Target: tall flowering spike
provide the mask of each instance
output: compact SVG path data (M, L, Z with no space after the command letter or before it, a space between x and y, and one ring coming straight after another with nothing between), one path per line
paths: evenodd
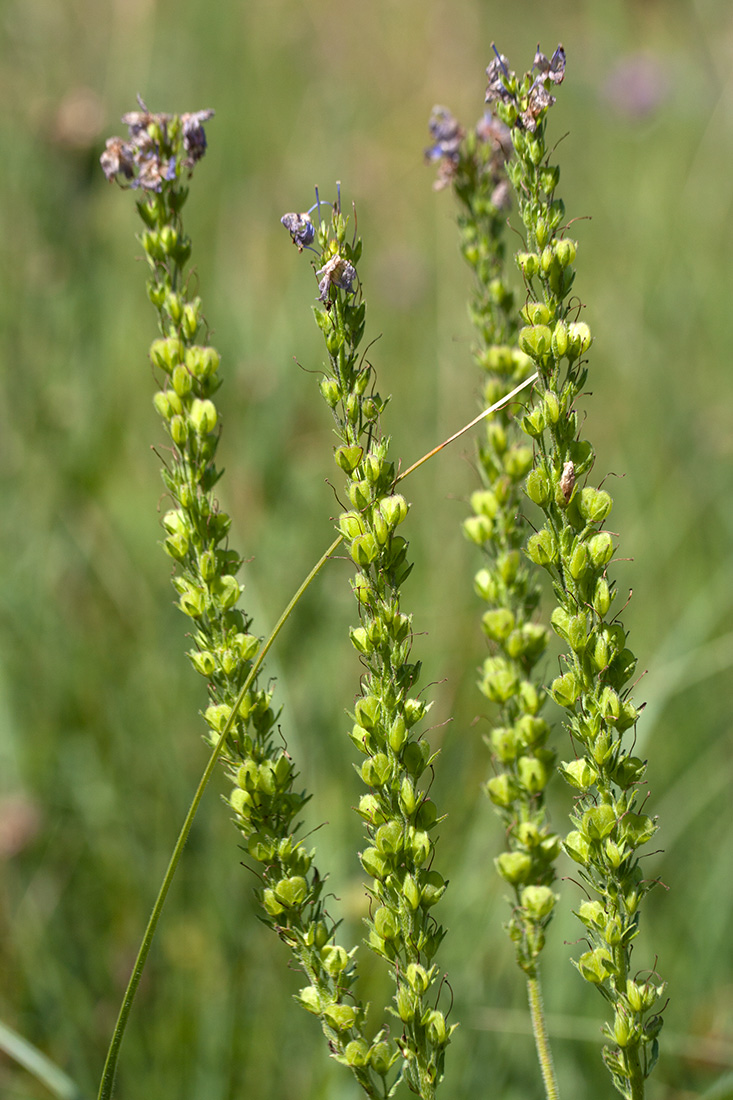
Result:
M392 1067L423 1100L432 1100L442 1075L445 1052L455 1025L448 1025L441 1001L441 978L434 960L444 932L432 913L447 883L434 865L435 845L433 833L440 819L428 792L434 756L418 727L430 707L415 693L421 665L412 659L412 620L401 608L400 586L410 571L407 542L397 531L409 512L405 498L394 491L395 469L389 458L389 439L381 434L381 418L386 402L375 389L374 370L359 352L365 325L365 305L357 272L362 242L348 238L346 221L337 202L328 221L319 221L316 234L320 255L317 322L325 337L327 360L321 391L334 417L337 440L334 459L346 476L347 509L339 516L338 527L356 571L352 583L359 610L359 623L349 633L364 670L353 711L350 737L362 758L360 771L366 790L357 807L367 834L360 861L369 878L370 912L366 921L369 947L390 965L396 988L391 1014L396 1020L391 1041L385 1027L370 1050L372 1074ZM383 1092L391 1095L399 1077Z
M473 584L486 609L481 622L491 652L481 669L480 690L495 705L494 727L486 737L494 772L485 789L503 823L506 848L495 864L510 891L511 916L506 929L514 945L517 962L527 976L530 1004L539 1003L539 958L556 899L552 887L560 841L547 822L544 793L554 770L555 752L547 745L550 727L541 714L546 698L539 668L548 640L548 630L536 620L541 591L536 574L520 553L527 533L522 514L524 481L532 465L532 450L516 423L514 407L495 413L479 446L478 463L484 485L470 496L472 515L463 522L464 535L482 550L483 562ZM506 220L512 194L505 167L513 151L510 128L490 110L466 133L445 108L434 109L429 129L435 135L436 117L449 140L430 149L428 160L441 159L437 189L449 182L457 201L461 250L475 277L469 309L477 338L472 353L483 374L485 407L491 407L533 371L531 359L518 347L519 317L506 267ZM490 101L514 99L514 84L505 59L498 55L489 67ZM540 1050L543 1072L552 1075L549 1054Z
M141 239L149 266L148 294L158 313L160 336L151 343L150 358L160 385L153 399L172 447L162 473L170 501L163 519L164 549L176 566L173 580L179 607L189 622L193 646L187 657L207 682L209 704L204 713L207 743L214 746L230 722L222 757L232 788L227 803L249 859L257 865L262 918L287 946L306 981L297 999L319 1019L333 1056L349 1065L368 1096L382 1100L382 1076L397 1053L380 1033L368 1043L363 1032L366 1009L352 992L356 977L353 954L338 944L323 893L326 877L316 867L313 854L297 836L308 795L297 787L298 771L283 739L271 693L255 679L240 699L260 647L249 616L238 607L242 587L236 578L242 559L228 544L230 521L212 492L221 474L215 463L221 421L213 397L219 387L220 355L206 341L201 299L190 294L187 266L191 248L180 217L187 193L183 183L207 148L202 124L214 113L204 110L178 116L151 113L141 101L139 110L125 116L130 139L111 138L100 160L107 178L139 189L138 209L144 225Z
M471 496L472 516L464 522L464 534L484 552L484 564L475 579L475 589L488 606L481 622L492 653L483 665L480 689L498 707L498 722L487 740L491 751L494 774L486 789L505 825L508 852L497 860L497 869L512 889L512 914L508 928L521 968L533 976L553 907L554 860L559 850L559 840L547 825L544 793L553 771L554 754L547 744L549 726L540 713L546 697L536 668L545 651L549 632L536 621L540 592L537 578L519 553L527 533L522 517L522 487L532 464L532 451L516 425L513 409L503 409L490 421L478 455L484 486ZM452 188L459 204L458 221L462 253L475 275L470 311L478 340L472 351L485 377L484 398L487 408L502 398L532 371L531 359L518 348L518 315L505 267L506 210L510 192L505 167L512 150L510 130L496 115L486 114L468 134L456 123L450 129L463 137L449 149ZM495 59L494 83L508 79L504 60ZM536 904L538 887L544 891L541 915Z
M525 491L544 516L544 523L528 538L524 552L531 561L549 574L557 602L550 623L565 648L560 673L547 688L553 700L563 709L574 752L559 768L575 793L572 827L563 845L577 865L588 896L578 909L588 947L574 963L585 980L599 987L614 1011L603 1055L617 1090L629 1100L640 1100L658 1053L659 1003L664 987L651 970L644 979L632 960L632 942L637 935L643 898L656 883L643 875L638 852L653 836L658 826L639 804L646 765L631 751L639 710L630 697L637 663L619 615L612 610L616 587L609 572L616 541L604 527L612 506L610 493L588 482L595 458L591 443L581 438L578 405L588 374L586 355L593 341L589 327L578 319L578 301L568 299L575 280L576 242L567 237L564 204L556 195L560 169L551 164L545 134L548 111L555 101L549 89L561 83L565 73L565 53L560 45L549 61L538 50L532 70L521 79L509 70L505 58L489 66L487 97L511 132L515 155L507 166L526 233L526 248L515 257L526 287L518 344L540 374L535 404L520 417L521 428L534 443L534 464L525 481Z

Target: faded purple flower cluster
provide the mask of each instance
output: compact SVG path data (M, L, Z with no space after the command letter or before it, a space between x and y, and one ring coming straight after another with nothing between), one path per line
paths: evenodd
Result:
M532 68L537 69L539 73L529 88L525 108L521 107L516 93L513 89L516 85L516 77L508 68L507 58L495 51L496 55L486 70L488 81L485 101L489 103L499 100L504 103L515 102L519 113L519 120L523 128L532 133L536 131L538 118L544 111L555 103L555 98L549 91L548 84L558 84L563 81L565 73L566 57L564 49L560 43L550 59L537 48Z
M128 126L129 136L127 140L116 136L107 140L105 149L99 160L108 181L129 181L131 187L160 192L164 182L174 180L180 169L191 171L196 162L204 155L207 146L203 123L215 115L212 109L178 115L151 112L138 95L139 111L128 112L121 119Z
M437 191L448 185L456 172L460 158L461 143L466 133L448 108L437 104L433 109L429 122L429 128L434 144L425 150L425 160L429 163L439 162L438 175L434 187Z
M508 209L510 202L510 190L508 182L504 176L504 165L513 152L510 132L507 126L493 114L487 111L476 125L470 137L476 143L464 142L467 133L445 106L435 106L429 122L429 128L435 144L425 150L425 159L429 164L439 161L438 174L433 186L435 190L441 190L456 181L464 168L470 169L469 160L473 162L473 170L481 174L489 173L496 186L491 198L492 204L499 209Z

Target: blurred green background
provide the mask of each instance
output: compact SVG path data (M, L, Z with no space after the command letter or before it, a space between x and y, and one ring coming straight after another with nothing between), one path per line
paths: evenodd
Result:
M200 737L204 687L183 656L186 625L172 606L168 561L159 549L162 488L153 447L162 445L146 351L156 323L146 298L133 197L104 182L98 153L139 91L153 110L217 109L186 212L200 290L223 364L222 504L232 513L256 630L265 632L330 539L335 500L329 417L315 387L322 346L309 312L316 290L306 254L298 257L278 219L342 185L345 205L355 201L365 248L361 269L381 390L395 395L384 420L397 456L409 463L475 413L480 392L465 305L470 278L458 254L450 194L434 194L422 156L432 104L446 103L469 125L480 116L492 39L520 72L562 40L568 53L567 77L549 119L562 167L561 191L579 243L577 288L595 336L585 426L616 502L611 527L622 534L619 588L635 590L624 617L646 675L635 695L649 702L639 728L639 752L650 759L648 810L661 815L659 840L644 866L667 885L651 896L634 960L670 981L662 1059L648 1091L652 1100L699 1096L733 1068L732 662L733 404L730 245L733 204L733 12L729 0L515 0L251 1L204 5L193 0L3 0L0 10L1 469L0 556L0 1016L58 1062L91 1098L148 911L206 755ZM440 917L451 929L442 952L461 1026L448 1053L445 1097L540 1096L521 982L504 932L505 893L491 863L501 844L497 822L478 786L490 768L481 736L487 707L473 684L485 650L470 578L480 562L458 530L476 481L471 442L464 439L410 480L413 575L405 589L434 703L432 740L442 751L434 798L446 812L439 863L452 877ZM218 777L209 790L173 888L124 1044L117 1096L185 1100L347 1100L358 1095L346 1071L330 1062L316 1022L290 1000L300 983L278 941L259 923ZM345 563L337 562L317 581L270 661L285 735L313 797L308 818L319 852L354 940L364 908L352 747L345 733L360 669L344 637L354 614ZM545 961L545 997L563 1096L613 1095L599 1056L603 1001L569 965L579 888L567 881ZM0 1056L0 1094L10 1100L48 1096L41 1085ZM365 993L376 1001L389 995L389 982L365 959ZM570 795L557 784L555 820L567 812Z

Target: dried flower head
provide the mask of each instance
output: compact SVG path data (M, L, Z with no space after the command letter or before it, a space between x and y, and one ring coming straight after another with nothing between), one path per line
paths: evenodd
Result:
M139 110L129 112L122 116L122 121L128 126L129 136L127 142L117 136L109 139L99 161L109 181L122 177L130 182L131 187L160 192L164 182L175 180L180 167L190 171L206 150L206 139L202 123L212 117L215 112L211 109L179 115L151 112L138 95ZM180 127L173 124L180 119Z
M320 279L318 301L326 301L330 287L334 286L339 289L343 289L348 292L353 289L353 284L356 278L356 271L352 264L337 253L315 274Z
M508 67L508 62L506 57L495 51L496 55L487 68L486 73L488 82L485 101L490 102L497 100L507 102L515 99L514 95L507 86L512 76Z
M560 489L563 495L565 502L569 503L575 484L576 477L574 464L571 460L564 463L562 473L560 480Z
M111 182L120 174L129 181L134 175L134 158L135 148L118 137L107 138L105 149L99 159L106 178Z
M183 164L192 167L204 154L207 147L206 137L203 126L203 122L208 121L214 114L212 108L195 112L182 114L181 119L183 134L183 143L187 156Z
M300 252L311 244L315 236L315 228L311 219L310 214L306 213L287 213L280 218L281 222L289 232L292 240Z
M553 83L558 84L563 81L565 73L566 55L562 44L559 44L552 56L549 60L540 50L538 46L534 61L533 66L539 70L542 79L548 79Z

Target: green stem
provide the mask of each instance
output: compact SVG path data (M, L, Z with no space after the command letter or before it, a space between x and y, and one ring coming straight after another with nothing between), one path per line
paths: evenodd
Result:
M277 636L304 593L326 562L342 542L343 536L339 536L327 549L300 586L281 615L276 625L256 658L233 706L229 717L202 775L180 832L146 928L145 932L122 1003L106 1059L97 1100L110 1100L114 1083L120 1048L132 1006L163 907L173 878L189 835L197 810L222 749L236 717L239 707Z
M536 974L527 978L527 987L532 1026L536 1047L544 1084L546 1100L558 1100L559 1095L545 1018L539 976Z

